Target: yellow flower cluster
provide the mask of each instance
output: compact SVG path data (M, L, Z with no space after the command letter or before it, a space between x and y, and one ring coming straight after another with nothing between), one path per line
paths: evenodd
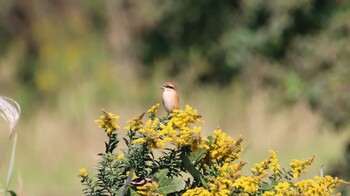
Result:
M242 161L238 163L225 163L221 166L217 166L216 169L220 172L219 175L219 176L229 178L232 182L242 176L241 171L243 167L247 162L242 162Z
M88 175L87 170L85 168L81 168L80 170L79 168L79 176L84 178L85 177L89 176Z
M131 124L127 129L133 130L132 127L138 127L134 130L140 129L138 130L146 136L133 141L134 144L141 143L146 143L149 148L163 148L168 140L169 141L178 148L188 146L194 151L200 148L208 149L209 147L206 143L208 140L200 135L202 131L200 127L195 127L191 128L190 123L201 123L200 117L197 113L197 111L192 109L188 104L184 110L176 110L170 114L170 118L166 125L162 124L158 118L154 118L154 120L148 120L144 128L142 126L140 118L137 118L128 123ZM159 103L151 108L148 112L151 113L155 112L159 106Z
M259 183L264 176L242 176L233 183L233 187L234 187L237 189L243 190L244 193L253 194L257 192L259 188Z
M294 184L294 185L299 191L303 195L307 196L318 195L331 195L332 192L338 187L343 184L348 184L350 183L345 181L337 178L336 177L334 178L330 176L321 177L315 176L315 180L309 179L300 181L300 182Z
M273 191L268 191L264 192L263 196L288 196L301 195L305 196L324 195L332 195L333 191L341 185L344 184L349 184L348 182L329 176L321 177L315 176L315 180L311 179L303 180L294 184L290 182L281 182L276 185L275 186Z
M298 195L298 192L294 189L291 188L291 184L288 182L281 182L277 184L274 188L276 192L275 195L282 196L287 195L291 196L296 195Z
M209 147L210 156L212 160L230 162L233 160L239 159L239 155L238 155L242 150L242 144L243 138L241 137L236 140L227 135L219 129L218 130L214 130L214 138L213 136L214 141Z
M134 132L142 128L143 126L143 124L142 119L145 113L141 113L143 114L139 115L131 120L127 121L127 125L125 128L124 126L124 130L129 130L133 132Z
M99 117L101 118L97 120L95 120L95 122L100 124L99 127L105 129L106 133L109 135L116 130L118 130L120 125L116 124L116 120L120 119L119 118L119 116L115 115L112 113L108 112L104 110L102 110L104 115Z
M280 165L278 163L277 155L275 151L271 150L269 150L270 154L271 154L270 158L263 161L259 163L255 164L255 168L252 168L251 170L254 175L258 176L263 174L264 175L268 174L266 170L268 169L272 170L274 174L276 174L278 173L280 169Z
M246 163L245 162L241 162L239 163L224 163L223 166L217 166L216 168L218 172L219 170L219 174L216 178L212 179L211 178L210 189L211 193L215 195L217 194L222 195L229 195L232 187L234 186L234 182L239 178L242 176L241 171L243 167Z
M162 126L167 135L170 139L171 143L178 148L188 146L191 148L192 152L196 151L198 149L203 148L207 149L209 148L206 143L208 140L200 135L202 130L201 127L195 127L191 130L190 124L195 123L202 123L205 121L200 120L201 115L197 114L197 110L192 109L189 105L186 105L185 110L174 110L174 112L170 114L170 119L166 126Z
M161 194L157 193L158 186L157 182L153 181L154 182L149 182L145 184L142 186L137 186L137 193L141 195L148 196L161 196Z
M300 175L301 174L305 174L307 171L307 167L311 165L313 162L315 157L313 155L312 157L306 160L295 160L295 159L289 164L291 167L293 175L294 178L298 178Z
M232 183L233 185L232 181L225 177L221 177L219 176L212 180L212 182L210 184L210 193L213 195L219 195L226 196L230 195L231 191Z
M141 128L140 131L142 133L146 136L145 137L139 138L133 141L134 144L142 143L146 143L149 149L156 148L163 148L168 140L167 136L166 138L165 136L165 132L163 131L158 131L159 120L160 119L156 118L153 120L148 120L144 128Z
M118 160L120 160L124 158L126 156L123 154L118 154L116 158Z
M176 146L181 147L190 146L192 151L195 152L197 149L202 148L208 149L209 148L207 144L206 146L206 142L209 140L206 138L201 136L201 127L196 127L195 125L193 129L191 129L186 127L181 130L178 137L172 142L176 144Z
M158 102L157 104L153 106L147 111L149 114L154 116L158 109L160 105Z
M197 110L195 110L191 107L189 105L185 105L185 110L174 110L174 112L170 114L171 118L168 124L171 123L172 126L174 126L174 128L178 128L180 129L185 127L189 127L189 124L192 123L202 123L205 121L199 119L202 116L197 113Z
M219 195L226 196L231 195L233 191L243 193L249 194L253 194L257 192L259 188L259 184L264 177L263 175L259 176L243 176L241 172L243 167L247 162L241 162L239 163L224 163L223 166L218 166L216 167L219 172L218 176L214 179L210 179L211 183L210 184L209 193L214 196ZM195 191L190 189L186 192L194 193ZM201 190L198 188L196 188L197 191Z
M183 196L200 196L198 195L207 196L212 196L212 194L207 190L202 187L196 187L198 188L190 189L183 194Z

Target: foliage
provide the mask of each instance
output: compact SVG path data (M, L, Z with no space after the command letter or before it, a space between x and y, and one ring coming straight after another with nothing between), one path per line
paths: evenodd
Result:
M304 100L314 109L320 112L326 120L337 128L341 128L350 122L349 92L348 88L350 81L347 76L350 72L349 65L348 44L350 28L348 21L350 10L349 2L345 1L315 0L291 1L281 1L277 0L263 1L256 0L238 1L225 0L218 2L214 0L197 1L193 0L186 1L173 1L163 15L152 28L140 32L141 41L145 47L139 54L147 66L168 64L170 75L179 75L191 67L195 67L196 72L191 77L196 83L215 83L224 86L228 85L232 82L240 82L249 90L264 87L268 89L279 98L283 99L284 105Z
M288 1L271 0L267 1L252 0L240 1L223 0L219 2L214 0L162 1L153 0L141 3L135 0L123 1L116 3L101 1L78 1L74 3L68 0L46 2L42 0L36 1L30 0L23 6L20 2L2 3L0 26L0 57L7 59L0 67L8 67L9 63L15 68L10 75L13 81L18 81L26 94L26 102L37 101L33 97L46 97L55 98L57 93L66 89L67 84L78 83L87 78L97 81L108 89L113 78L109 77L108 70L115 55L135 57L133 52L138 50L138 56L146 70L151 73L156 65L167 65L169 75L182 77L188 68L196 70L190 77L191 82L229 85L232 81L244 84L248 90L263 86L284 99L285 103L291 103L301 100L307 101L311 107L319 111L331 123L338 129L346 125L350 119L349 92L349 65L348 44L350 28L348 21L350 10L349 1L314 0ZM6 88L9 82L5 80L8 76L4 74L0 78L2 82L1 87ZM148 74L143 74L141 80L147 79ZM129 45L124 48L118 48L119 45ZM124 30L129 35L125 38L123 34ZM49 13L44 10L54 10Z
M300 175L307 173L307 168L314 161L314 157L304 160L291 160L289 169L284 169L279 165L276 151L270 150L270 157L255 165L250 175L243 174L242 170L246 163L239 158L242 147L243 138L234 139L227 135L220 129L214 131L213 136L207 137L201 136L201 127L193 126L193 124L203 123L198 112L187 105L185 110L176 110L165 117L159 119L156 115L159 103L148 110L149 118L144 125L143 121L144 113L127 122L128 126L124 128L126 135L123 139L127 147L121 155L114 152L119 143L118 134L119 127L115 121L120 117L103 110L103 116L96 120L105 131L109 141L105 142L106 151L98 155L101 157L97 167L97 173L95 177L90 176L84 168L79 170L81 182L84 186L83 192L87 195L181 195L189 196L196 195L262 195L266 196L273 195L331 195L340 185L349 183L336 177L326 176L316 176L312 179L300 180ZM170 142L171 148L165 146ZM156 156L156 152L160 152L160 156Z

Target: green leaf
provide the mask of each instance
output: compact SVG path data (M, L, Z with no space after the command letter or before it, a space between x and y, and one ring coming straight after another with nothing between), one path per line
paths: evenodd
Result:
M271 185L265 182L262 182L260 186L260 189L266 191L271 190Z
M134 169L131 169L127 178L124 185L119 189L118 190L116 195L118 195L122 196L126 195L129 188L129 183L131 182L133 174L134 174Z
M17 140L17 136L18 136L16 132L14 135L14 137L13 144L11 154L10 160L9 167L7 175L6 186L6 190L8 190L10 184L12 179L14 167L15 161L16 148ZM8 192L10 192L9 190Z
M142 196L138 193L132 188L127 189L127 190L124 195L123 192L125 189L121 188L117 190L114 195L119 196L125 195L130 196Z
M195 153L191 153L191 155L189 157L190 162L195 166L196 165L203 159L202 155L206 153L206 149L205 149L201 148L203 149L198 149Z
M13 191L9 190L6 192L10 193L11 196L17 196L17 194Z
M197 182L201 182L202 184L205 188L209 188L208 184L206 182L202 177L201 175L195 167L191 162L189 159L189 157L184 154L186 153L181 153L180 157L183 163L184 167L192 176Z
M158 184L158 192L163 195L166 195L170 193L176 192L182 190L185 186L185 182L181 179L179 179L175 178L171 179L167 177L168 170L166 169L162 169L164 170L161 170L155 174L155 177Z
M130 191L130 196L140 196L139 192L138 194L134 189L129 189Z

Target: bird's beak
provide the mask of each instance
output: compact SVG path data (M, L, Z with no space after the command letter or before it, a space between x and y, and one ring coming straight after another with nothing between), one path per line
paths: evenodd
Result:
M166 87L162 86L159 88L164 90L165 88Z

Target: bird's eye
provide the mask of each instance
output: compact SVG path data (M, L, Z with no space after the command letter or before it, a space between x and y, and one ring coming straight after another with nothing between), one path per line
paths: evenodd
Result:
M164 86L167 88L174 89L174 87L172 86L166 85L168 86Z

